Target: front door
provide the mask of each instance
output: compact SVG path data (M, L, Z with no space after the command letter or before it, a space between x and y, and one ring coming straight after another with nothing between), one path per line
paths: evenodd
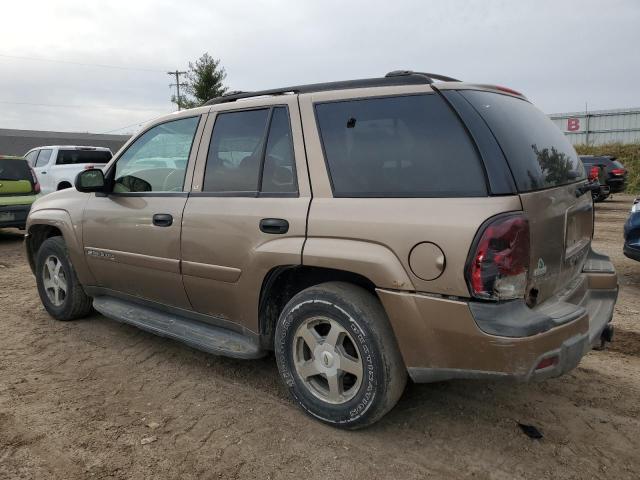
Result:
M108 167L107 184L111 185L109 194L92 194L85 208L83 231L84 252L89 266L98 284L107 293L122 293L176 307L191 308L183 286L180 271L180 239L182 216L188 195L185 184L196 156L197 145L204 122L199 115L186 117L155 125L143 133Z
M264 100L263 106L256 108L241 107L236 104L225 104L214 107L217 111L209 115L194 175L193 187L185 209L182 237L182 268L184 285L195 311L217 317L213 322L225 324L232 322L253 331L257 332L258 304L262 284L269 270L284 265L299 265L306 231L306 217L311 198L296 95Z

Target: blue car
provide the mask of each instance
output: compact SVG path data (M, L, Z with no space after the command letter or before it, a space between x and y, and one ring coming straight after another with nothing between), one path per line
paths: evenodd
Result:
M632 207L631 212L624 226L624 236L625 242L623 250L625 256L636 261L640 261L640 197L636 198Z

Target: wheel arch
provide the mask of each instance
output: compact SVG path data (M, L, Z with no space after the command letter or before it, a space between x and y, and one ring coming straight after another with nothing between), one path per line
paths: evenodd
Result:
M259 333L265 340L265 348L273 349L273 336L276 323L284 307L292 297L301 291L312 286L327 282L336 281L345 282L360 286L377 297L375 284L368 278L360 274L350 271L331 268L301 265L285 265L272 268L265 276L261 286L258 309Z
M61 236L65 241L70 259L73 264L80 283L87 285L95 284L93 276L87 266L84 256L83 246L70 215L66 210L58 209L42 209L30 213L27 226L27 233L25 237L25 247L28 259L32 272L35 272L35 257L42 243L48 238L55 236Z

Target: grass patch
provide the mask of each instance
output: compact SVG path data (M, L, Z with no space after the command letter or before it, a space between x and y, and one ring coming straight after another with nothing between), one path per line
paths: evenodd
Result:
M576 152L582 155L608 155L616 157L624 166L628 171L626 191L628 193L636 194L640 193L640 143L631 143L627 144L617 143L610 143L597 146L575 145Z

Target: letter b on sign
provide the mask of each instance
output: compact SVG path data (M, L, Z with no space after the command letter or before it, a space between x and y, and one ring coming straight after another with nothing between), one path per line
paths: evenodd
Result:
M567 130L570 131L576 131L580 130L580 119L578 118L569 118L567 121Z

